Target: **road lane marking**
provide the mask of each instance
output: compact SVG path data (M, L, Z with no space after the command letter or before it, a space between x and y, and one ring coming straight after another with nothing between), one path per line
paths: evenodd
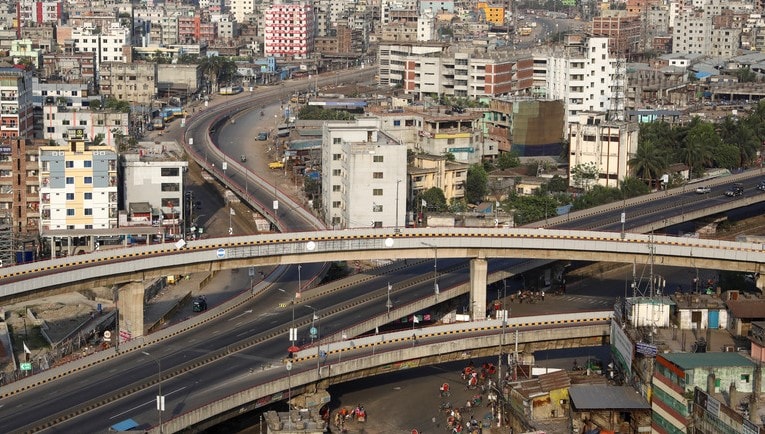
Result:
M156 399L152 399L152 400L136 406L130 409L126 410L111 417L110 416L110 420L120 417L139 408L143 407L147 405L154 404L156 403ZM188 387L185 386L173 391L162 395L166 397L183 390Z

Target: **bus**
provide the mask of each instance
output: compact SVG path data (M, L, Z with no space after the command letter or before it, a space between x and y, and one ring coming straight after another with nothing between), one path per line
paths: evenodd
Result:
M219 90L219 94L222 95L235 95L243 92L243 88L240 84L235 86L229 86L221 87Z

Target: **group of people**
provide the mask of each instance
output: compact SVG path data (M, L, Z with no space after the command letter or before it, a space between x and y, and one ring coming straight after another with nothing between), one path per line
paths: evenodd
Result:
M482 434L482 427L478 420L472 415L468 418L463 418L463 417L459 409L447 409L447 417L446 424L447 430L451 431L454 434L459 434L463 433L470 434Z
M539 291L519 290L517 294L510 295L510 301L511 303L517 300L521 304L525 301L529 303L533 303L539 301L545 301L545 290Z
M335 413L334 422L335 427L342 432L347 432L347 429L345 425L348 420L352 419L358 422L365 422L367 417L366 412L363 405L359 404L352 410L347 409L349 408L343 407L341 408Z

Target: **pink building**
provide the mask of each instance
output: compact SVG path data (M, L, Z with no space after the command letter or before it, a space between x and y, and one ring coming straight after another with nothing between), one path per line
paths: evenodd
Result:
M298 3L275 4L266 10L265 14L264 45L264 53L267 56L304 58L311 54L314 48L315 24L312 6Z

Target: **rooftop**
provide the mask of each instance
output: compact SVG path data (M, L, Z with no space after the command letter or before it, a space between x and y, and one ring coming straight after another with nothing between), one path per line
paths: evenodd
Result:
M644 398L631 387L600 385L572 385L569 389L569 395L572 406L578 411L595 410L650 410L651 406Z
M680 369L687 370L701 368L732 367L754 367L755 363L746 357L738 353L732 352L715 352L711 353L670 353L660 354L659 356L678 366Z

